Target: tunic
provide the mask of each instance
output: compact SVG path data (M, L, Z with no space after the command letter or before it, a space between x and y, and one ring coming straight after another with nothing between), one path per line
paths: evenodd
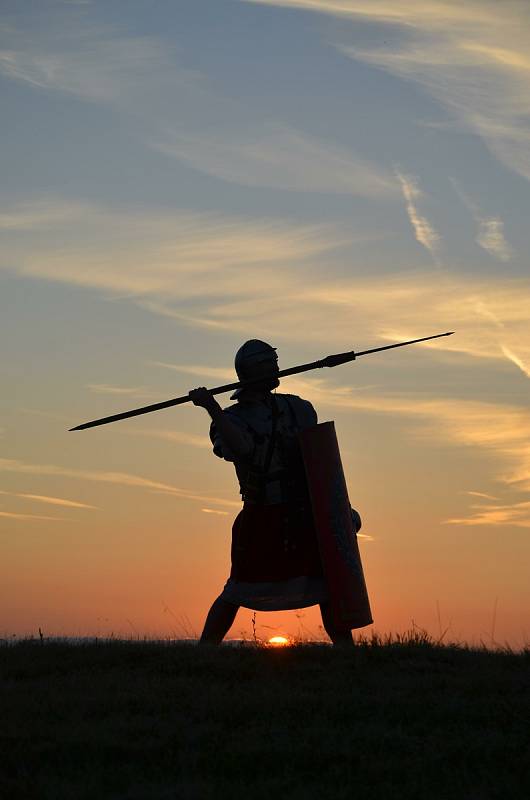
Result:
M327 600L316 534L296 433L317 423L317 416L312 404L295 395L279 394L258 396L248 392L238 392L238 402L224 410L232 422L240 428L247 443L248 456L237 457L224 443L213 422L210 427L210 437L215 455L234 464L244 505L232 525L231 572L220 597L227 601L253 610L280 610L307 607ZM272 405L275 401L278 413L274 446L269 455L268 469L266 463L273 426ZM253 492L257 474L262 491Z

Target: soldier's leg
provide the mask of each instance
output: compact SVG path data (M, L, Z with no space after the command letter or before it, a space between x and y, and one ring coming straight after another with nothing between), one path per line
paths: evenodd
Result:
M203 631L198 644L212 644L219 645L232 625L236 616L239 607L218 597L212 605L206 619Z
M333 643L334 646L342 645L346 645L350 646L354 644L351 630L345 631L337 630L333 622L329 605L324 603L320 603L320 609L324 628Z

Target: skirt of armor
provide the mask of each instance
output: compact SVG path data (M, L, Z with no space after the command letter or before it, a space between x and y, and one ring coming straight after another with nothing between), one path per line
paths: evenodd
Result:
M310 511L296 503L256 504L246 502L236 518L232 527L231 572L222 594L223 599L238 605L255 610L281 610L305 607L326 601L327 597L315 529Z

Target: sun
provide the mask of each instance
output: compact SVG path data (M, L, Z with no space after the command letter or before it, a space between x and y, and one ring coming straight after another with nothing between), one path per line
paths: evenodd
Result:
M282 636L273 636L268 640L268 644L277 647L288 646L291 644L291 640L289 638Z

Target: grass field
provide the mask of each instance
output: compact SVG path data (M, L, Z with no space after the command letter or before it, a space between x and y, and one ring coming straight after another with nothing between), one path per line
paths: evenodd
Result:
M133 800L202 800L230 798L307 800L356 798L472 800L530 798L530 651L519 654L437 645L422 637L411 636L400 641L368 641L347 651L316 644L273 649L251 646L206 649L180 643L119 641L79 644L27 641L0 646L1 705L0 795L7 800L96 800L114 798Z

